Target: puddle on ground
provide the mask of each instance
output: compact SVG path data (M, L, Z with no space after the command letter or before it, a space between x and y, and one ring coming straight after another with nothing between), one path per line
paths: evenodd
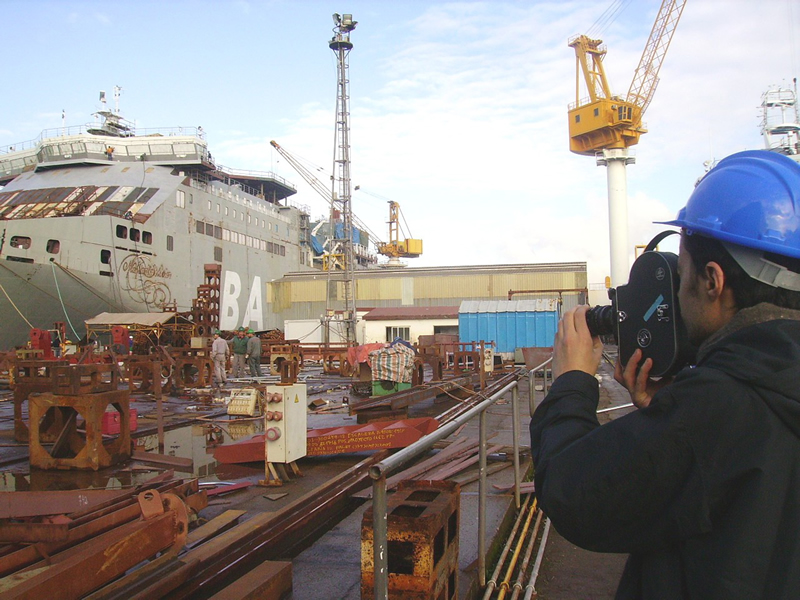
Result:
M164 432L164 455L193 460L193 469L191 473L175 469L176 477L194 477L220 480L246 477L263 472L263 466L219 465L214 459L213 452L216 447L263 432L265 422L261 419L222 419L200 423L196 422ZM42 491L84 489L117 489L141 484L170 468L165 465L149 465L135 461L95 471L87 470L30 470L28 462L24 461L0 472L0 491ZM158 453L158 437L156 433L132 440L136 451Z

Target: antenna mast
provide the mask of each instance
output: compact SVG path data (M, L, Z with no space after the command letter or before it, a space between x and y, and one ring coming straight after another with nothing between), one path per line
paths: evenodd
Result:
M338 77L337 92L336 127L334 154L334 172L332 180L332 212L338 205L341 210L343 225L343 238L344 302L344 319L346 343L350 345L356 342L355 326L357 317L355 303L355 286L353 236L353 221L351 200L349 121L349 81L348 77L349 67L349 53L353 46L350 40L350 32L355 29L357 22L352 19L352 15L335 13L333 17L334 25L334 35L329 44L337 58L337 73ZM333 217L330 225L335 226ZM334 230L332 237L336 238Z

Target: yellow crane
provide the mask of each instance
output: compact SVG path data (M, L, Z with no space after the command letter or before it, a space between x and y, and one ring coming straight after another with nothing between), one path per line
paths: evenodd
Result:
M422 240L405 237L401 240L400 233L406 234L401 227L400 220L402 214L399 203L393 201L388 201L389 207L389 241L386 243L381 242L377 244L377 249L379 253L390 258L390 264L397 264L399 258L414 258L419 257L422 253Z
M570 150L578 154L595 156L598 165L607 167L611 270L610 285L617 286L628 281L629 259L627 232L627 191L626 166L636 161L628 152L628 148L638 143L640 135L646 132L642 118L653 97L658 81L658 74L687 0L663 0L626 97L612 96L602 61L607 51L601 40L579 35L569 41L569 45L576 51L576 100L568 108L570 143ZM588 91L588 97L581 98L581 76Z
M603 65L607 49L601 40L581 35L571 39L568 45L576 51L576 100L569 108L570 150L575 153L593 156L604 149L616 149L627 148L637 143L641 134L647 132L642 123L642 118L653 97L658 81L658 74L687 0L663 0L646 45L625 98L612 95ZM580 99L582 74L589 96Z

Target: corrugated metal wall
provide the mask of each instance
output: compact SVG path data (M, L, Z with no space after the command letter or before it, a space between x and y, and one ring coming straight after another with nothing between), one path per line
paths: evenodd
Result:
M534 300L466 301L461 303L459 310L459 340L464 343L482 341L495 343L497 352L504 353L513 353L517 348L530 347L552 347L559 317L557 300L547 299Z
M463 300L507 300L509 290L583 289L587 287L586 263L549 263L536 264L435 268L373 269L356 272L356 289L357 307L362 308L409 306L459 306ZM273 313L278 313L283 320L316 319L325 313L328 273L312 271L286 274L283 278L267 283L267 301ZM332 300L331 308L340 309L343 298L340 273L331 273ZM586 301L585 293L565 292L562 296L561 310L566 310ZM533 299L558 300L558 293L514 295L514 300Z

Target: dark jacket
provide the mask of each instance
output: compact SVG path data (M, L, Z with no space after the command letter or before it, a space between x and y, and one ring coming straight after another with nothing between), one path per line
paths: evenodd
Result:
M244 355L247 353L247 346L248 338L246 337L239 338L237 334L237 336L233 337L230 343L233 354L237 354Z
M782 311L768 304L766 313L790 318L752 318L764 312L765 305L739 312L725 329L701 347L697 367L683 369L672 383L656 393L650 405L602 426L597 422L598 382L593 376L574 370L557 379L530 423L537 495L542 508L562 535L575 544L594 551L631 553L617 592L617 599L664 598L776 600L800 597L800 324L794 311Z

